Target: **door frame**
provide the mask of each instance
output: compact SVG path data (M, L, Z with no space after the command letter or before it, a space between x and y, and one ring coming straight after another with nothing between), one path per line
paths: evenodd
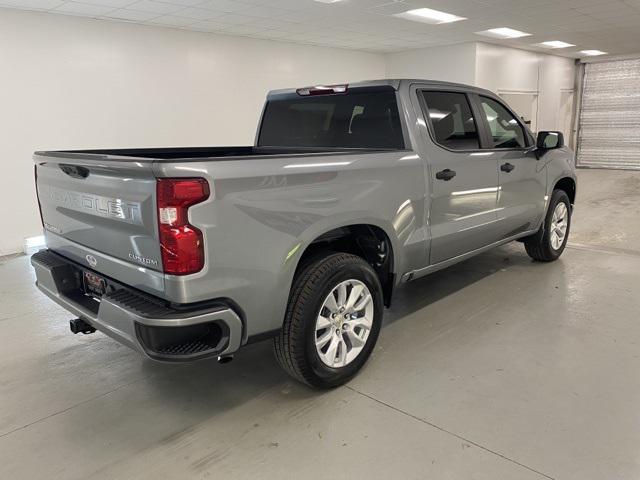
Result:
M477 107L474 103L472 96L474 93L463 87L457 88L449 86L433 86L416 84L413 90L415 94L424 120L426 124L427 129L431 142L438 147L452 153L472 153L484 151L494 144L492 139L488 143L486 135L483 135L481 121L478 117ZM432 123L428 117L428 108L424 96L420 93L424 91L429 91L461 94L465 96L471 109L479 139L479 147L471 149L452 149L442 145L437 141Z
M469 96L473 103L474 115L480 115L481 130L481 136L484 135L486 144L491 146L484 149L482 151L493 152L520 151L524 152L535 148L535 137L527 126L513 109L502 99L495 95L473 93ZM491 133L491 129L486 117L481 101L481 97L485 97L495 101L505 108L516 120L518 124L524 131L527 144L525 147L499 148L493 148L493 137Z
M470 158L474 155L492 157L491 148L493 144L493 139L484 127L483 113L479 110L476 102L473 97L476 93L474 89L466 86L445 85L434 85L427 83L418 82L411 84L410 97L418 119L421 133L425 144L425 148L440 150L446 155L458 155ZM450 148L439 143L436 138L432 123L429 117L429 108L422 92L438 92L464 95L472 114L478 138L478 148L456 149ZM426 180L430 194L425 210L425 223L430 238L428 256L428 265L431 266L449 261L449 259L433 261L433 254L434 245L433 238L432 209L433 205L432 198L435 184L434 173L434 163L426 156ZM495 194L494 203L491 211L495 213L495 206L498 200L499 176L497 161L493 160L493 171L495 175L495 182L491 188L495 188ZM493 222L497 220L497 216Z

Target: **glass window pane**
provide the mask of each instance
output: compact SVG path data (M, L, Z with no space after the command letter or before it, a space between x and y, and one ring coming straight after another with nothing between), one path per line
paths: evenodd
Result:
M258 145L278 147L322 147L345 148L396 149L405 148L395 91L391 89L375 92L360 92L353 90L346 94L311 96L306 97L296 96L268 101L262 121Z
M467 97L463 93L428 91L422 91L428 110L428 114L437 143L447 148L455 150L479 149L479 139L476 126Z
M485 97L480 97L481 103L489 125L494 144L493 148L522 148L526 147L526 143L524 130L516 119L504 106L492 99Z

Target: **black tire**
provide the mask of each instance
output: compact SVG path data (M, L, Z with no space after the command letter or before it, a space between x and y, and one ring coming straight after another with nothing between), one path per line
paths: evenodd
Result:
M274 351L277 361L286 372L296 379L314 388L332 388L345 383L357 373L366 362L376 343L382 322L383 310L383 294L379 279L372 267L360 257L344 253L327 253L308 262L294 279L281 333L274 340ZM322 362L315 346L316 320L325 300L338 284L349 279L358 280L365 284L370 291L374 308L372 327L361 351L352 361L343 367L333 368Z
M536 234L524 239L524 243L527 254L534 260L542 262L549 262L557 260L565 249L570 231L572 211L569 198L564 190L554 190L552 194L544 221L540 229ZM567 229L562 243L557 250L552 247L550 235L551 234L550 227L554 211L560 202L565 203L567 210Z

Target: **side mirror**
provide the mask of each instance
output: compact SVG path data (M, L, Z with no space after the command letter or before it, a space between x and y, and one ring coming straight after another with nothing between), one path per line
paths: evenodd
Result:
M564 140L563 133L559 131L540 131L537 136L536 147L539 150L545 150L561 148L564 146Z

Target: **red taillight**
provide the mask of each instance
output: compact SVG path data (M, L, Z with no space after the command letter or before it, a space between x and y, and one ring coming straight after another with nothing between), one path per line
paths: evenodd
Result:
M157 199L160 243L164 273L178 275L186 275L200 271L204 265L204 249L202 232L195 227L189 224L188 213L188 208L193 205L205 201L209 196L209 186L206 180L201 178L170 178L157 180Z

